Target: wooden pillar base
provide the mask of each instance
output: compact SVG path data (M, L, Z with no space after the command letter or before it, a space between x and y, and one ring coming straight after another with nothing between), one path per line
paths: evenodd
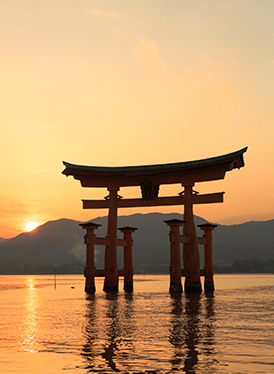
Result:
M118 292L118 284L116 285L104 285L103 291L109 293L114 292Z
M86 275L85 274L86 279L85 286L85 292L89 294L94 294L96 290L94 276Z
M130 283L124 283L124 289L123 287L124 291L128 292L132 292L133 290L133 282L128 282Z
M202 291L201 283L197 283L197 284L186 285L185 283L185 292L186 294L197 293L201 293Z
M178 284L174 283L175 284L170 284L169 292L172 293L182 293L183 291L181 283Z
M115 280L109 280L105 278L104 287L103 286L103 291L109 293L114 292L118 292L118 287L119 279L117 275L117 280L113 281Z
M214 283L212 282L210 283L205 283L204 286L204 291L207 292L213 292L215 290Z
M96 291L95 285L86 285L85 288L85 292L89 294L94 294Z

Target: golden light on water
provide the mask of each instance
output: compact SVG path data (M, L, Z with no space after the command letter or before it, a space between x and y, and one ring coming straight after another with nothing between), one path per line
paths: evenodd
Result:
M207 373L273 373L273 300L274 274L216 274L215 280L218 291L214 295L196 294L195 295L168 294L169 275L136 275L134 282L135 289L133 293L103 293L103 279L99 278L96 283L96 296L84 297L82 275L63 275L56 294L48 275L27 276L23 275L1 275L0 280L1 297L0 302L0 320L3 333L0 341L2 373L47 374L101 372L113 372L128 373L160 371L164 373L178 372L202 374ZM71 289L72 284L77 288L77 292Z
M39 226L39 224L37 222L33 221L28 221L30 222L26 223L25 227L28 233L29 232L33 230Z
M33 278L29 278L27 282L27 288L31 291L26 293L26 297L24 305L24 310L22 322L21 339L21 346L24 351L33 353L37 352L37 348L38 324L38 319L39 319L37 310L38 306L38 299L37 294L34 290L35 290L35 284Z
M28 288L31 289L35 289L34 281L31 277L28 281Z

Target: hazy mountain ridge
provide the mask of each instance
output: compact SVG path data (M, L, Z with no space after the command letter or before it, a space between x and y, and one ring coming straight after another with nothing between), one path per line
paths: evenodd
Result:
M267 221L252 221L241 224L225 226L226 225L220 225L213 231L213 239L214 257L215 261L226 260L239 260L247 258L274 259L274 220L269 220Z
M60 219L55 221L50 221L40 226L32 232L21 234L11 239L0 241L0 251L1 271L12 266L22 266L26 264L33 266L57 266L62 264L66 266L70 265L82 267L85 261L85 247L83 239L85 232L79 225L79 221L68 219ZM217 265L221 262L255 258L261 260L274 259L274 220L267 221L252 221L236 225L219 225L213 232L213 253L214 261ZM136 214L128 216L120 216L118 220L118 227L127 226L132 226L139 229L133 234L134 240L134 247L133 251L134 265L136 271L168 271L169 265L169 229L163 221L173 218L183 219L183 216L177 213L164 214L160 213L150 213L148 214ZM107 217L99 217L91 221L102 225L96 232L96 236L106 236ZM104 265L104 246L97 246L96 251L96 267L101 269ZM118 265L122 267L122 248L118 248ZM195 216L195 224L206 222L203 218ZM202 235L201 231L197 228L198 235ZM203 256L203 251L201 247L201 259ZM117 236L122 237L121 232Z
M2 263L7 263L14 262L34 264L69 264L74 263L77 259L77 252L79 248L82 232L82 230L77 221L66 219L61 219L56 221L50 221L40 226L31 232L22 233L14 238L10 239L4 243L0 243L0 258ZM82 263L82 256L80 256L80 260Z

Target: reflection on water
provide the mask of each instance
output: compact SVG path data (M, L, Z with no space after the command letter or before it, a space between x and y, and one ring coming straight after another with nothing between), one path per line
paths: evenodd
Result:
M92 372L100 367L106 367L115 372L120 372L119 365L124 370L128 370L130 367L129 357L130 359L130 353L134 348L132 336L134 329L131 322L131 317L133 313L133 297L132 293L125 293L123 299L118 299L118 293L105 294L104 299L97 300L95 296L88 296L85 331L84 333L86 341L83 347L82 355L85 357L87 364L85 368L89 370L86 372ZM102 307L96 315L97 304ZM102 350L98 352L98 347Z
M184 305L181 295L171 295L171 324L169 341L174 348L172 357L170 361L173 371L181 370L187 373L196 373L195 368L200 360L201 366L209 372L215 372L213 367L216 360L214 357L214 328L213 324L214 310L214 298L211 294L204 298L205 306L205 312L202 316L201 296L195 294L184 297Z
M193 294L190 298L190 296L186 298L185 311L185 320L184 331L185 337L186 355L184 368L183 368L186 373L195 372L193 369L196 364L197 366L198 360L198 344L201 337L200 330L200 311L201 307L200 300L200 295Z
M148 344L145 340L145 331L142 331L142 323L137 330L133 321L141 317L135 309L140 311L140 301L142 304L142 297L134 297L132 293L126 293L122 296L114 292L103 297L89 296L87 300L86 324L84 333L85 341L82 352L86 362L85 368L89 373L106 369L110 372L116 372L136 370L137 367L143 371L146 369L146 364L139 366L145 354L150 354L157 365L157 370L168 369L173 372L178 371L189 373L201 372L201 368L207 373L215 373L217 360L215 356L214 339L214 296L210 295L203 298L199 295L186 296L182 295L171 295L169 308L164 311L169 318L168 326L157 326L158 330L166 330L166 336L162 344L166 346L166 351L157 351L154 346L150 346L150 353L147 349ZM146 312L145 307L142 312L144 319ZM158 340L155 336L155 346Z
M37 291L34 285L34 281L31 277L27 283L27 288L26 299L24 304L24 308L22 328L22 348L26 351L32 352L36 352L37 331L38 315L37 309L38 305Z
M31 276L0 277L0 322L1 326L0 345L1 353L0 372L8 374L18 372L25 374L59 374L63 372L84 374L96 372L107 373L119 372L136 374L145 373L169 374L174 372L202 374L237 374L273 373L274 363L273 359L274 275L237 277L250 287L221 288L212 295L169 295L166 291L168 284L168 276L137 277L135 293L106 294L101 291L87 298L83 290L83 281L81 276L65 276L60 280L56 289L46 276ZM224 279L226 283L235 280L233 276L219 276L219 282ZM266 285L262 285L263 279Z
M208 295L205 299L205 319L204 326L205 324L204 339L204 353L207 366L207 367L211 367L213 368L218 361L216 358L215 346L214 331L214 318L215 314L214 309L214 296L212 295Z
M183 361L184 352L183 354L184 346L184 320L182 316L183 311L182 296L177 294L171 295L171 321L169 341L172 345L174 349L173 355L170 361L173 369L175 370L180 368Z
M83 351L81 354L85 357L87 361L87 365L86 368L92 370L94 363L95 352L94 351L94 345L97 335L95 323L96 314L96 310L95 295L91 295L86 299L90 302L87 305L87 310L86 314L87 322L85 326L85 330L84 334L85 336L86 342L83 347Z
M106 362L107 366L111 368L114 372L121 371L117 367L114 359L117 354L119 350L119 338L122 332L118 315L118 311L117 292L112 294L107 294L106 297L107 302L106 307L106 313L107 321L106 332L107 336L102 355Z

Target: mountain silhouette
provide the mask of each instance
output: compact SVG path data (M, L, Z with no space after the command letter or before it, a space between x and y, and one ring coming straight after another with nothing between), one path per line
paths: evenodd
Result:
M31 232L21 234L11 239L0 241L0 260L2 269L14 265L29 264L33 266L44 265L58 266L62 265L85 264L85 245L83 239L85 232L79 225L79 221L68 219L60 219L55 221L50 221L40 226ZM257 222L253 221L235 225L219 225L213 232L213 253L214 263L252 258L265 259L274 259L274 220ZM174 218L183 219L183 215L176 213L165 214L159 213L149 213L147 214L136 214L118 217L118 227L131 226L139 228L133 235L134 240L133 255L134 268L138 271L156 271L156 269L166 271L169 266L169 229L163 221ZM104 246L95 246L95 260L97 268L104 268ZM102 225L96 232L97 237L106 236L107 217L99 217L91 221ZM118 267L122 268L122 248L118 246ZM195 216L196 225L207 222L204 218ZM197 227L197 234L202 237L202 232ZM200 248L201 260L203 257L203 247ZM122 233L118 233L118 237L122 237Z

